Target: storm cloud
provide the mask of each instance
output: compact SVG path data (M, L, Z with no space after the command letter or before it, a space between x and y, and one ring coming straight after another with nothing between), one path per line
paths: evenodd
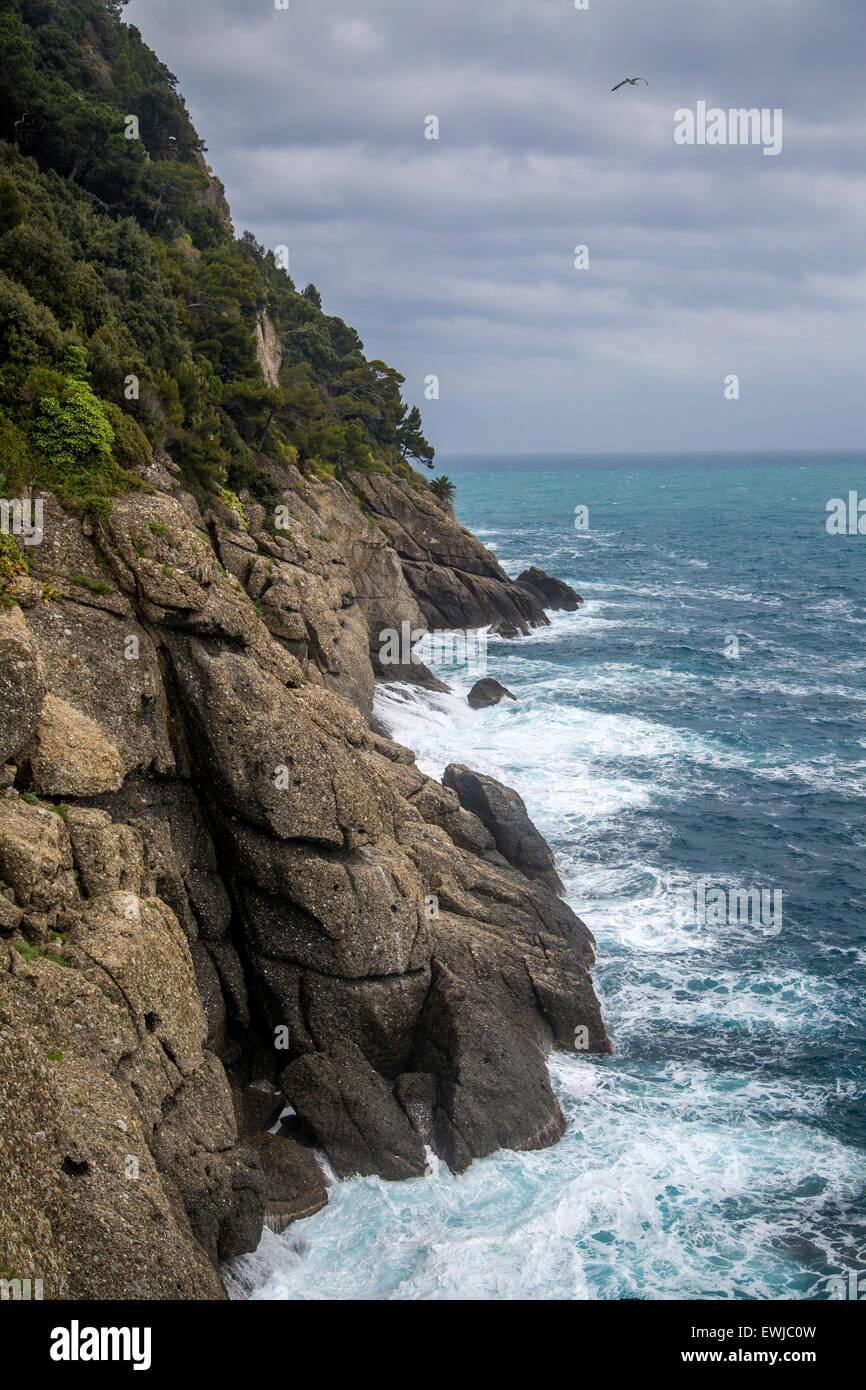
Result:
M228 194L237 230L248 228L267 246L289 245L294 282L318 284L326 308L357 327L368 351L405 373L407 397L421 405L430 440L445 451L861 447L866 273L866 109L862 93L866 7L861 0L591 0L583 11L570 0L293 0L287 11L266 0L132 0L125 14L173 71ZM673 113L701 102L724 108L781 108L784 124L783 152L768 159L757 145L676 145ZM424 379L439 376L440 400L424 400ZM724 379L739 376L740 399L725 400ZM640 75L650 84L609 90L624 77ZM588 246L589 268L575 269L576 246ZM429 116L439 119L439 140L424 138Z

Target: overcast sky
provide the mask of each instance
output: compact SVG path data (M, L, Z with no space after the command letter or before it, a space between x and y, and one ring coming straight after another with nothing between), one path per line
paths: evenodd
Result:
M405 373L407 398L420 403L430 439L442 451L557 451L862 447L866 372L866 100L866 0L589 0L588 11L563 0L294 0L286 13L269 0L132 0L125 14L176 75L215 171L225 183L237 233L249 227L266 246L288 245L297 287L316 282L326 309L356 326L368 351ZM707 105L783 109L783 149L776 158L753 146L679 146L673 140L674 110ZM424 379L439 376L440 400L424 401ZM739 376L740 400L724 399L727 375ZM650 85L609 90L625 76L644 76ZM440 139L425 140L425 118L439 117ZM574 250L588 245L590 268L575 270Z

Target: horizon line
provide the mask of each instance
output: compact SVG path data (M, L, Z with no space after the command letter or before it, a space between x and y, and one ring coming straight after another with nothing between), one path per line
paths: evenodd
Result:
M866 445L860 447L848 446L826 446L807 448L704 449L700 448L621 450L542 450L535 452L528 449L491 449L437 450L435 457L522 457L654 457L661 454L669 456L691 456L697 454L713 457L731 456L748 457L763 455L782 455L849 454L866 457Z

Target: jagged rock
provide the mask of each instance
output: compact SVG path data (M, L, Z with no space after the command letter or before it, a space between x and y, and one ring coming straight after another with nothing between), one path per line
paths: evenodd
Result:
M432 1143L438 1154L457 1169L501 1146L528 1147L555 1142L562 1121L550 1085L544 1058L552 1046L574 1051L609 1052L610 1046L587 972L594 958L594 942L584 925L544 884L532 883L503 862L502 866L471 856L455 856L451 840L434 826L405 827L404 842L436 895L439 909L430 922L434 958L433 981L418 1028L411 1069L434 1073L438 1084Z
M140 892L143 880L141 836L125 825L115 825L107 811L74 806L67 811L66 822L70 837L75 865L79 872L81 885L90 897L120 889L136 894Z
M544 608L553 611L561 610L576 611L584 600L566 583L548 575L542 569L532 566L522 572L518 577L516 583L540 602Z
M43 702L44 688L37 646L19 608L13 608L7 611L0 611L0 764L15 756L30 738Z
M415 1065L419 1070L436 1071L438 1097L433 1124L433 1146L455 1172L463 1171L474 1159L504 1147L528 1149L545 1147L560 1137L565 1127L564 1118L547 1079L537 1029L532 1026L532 1013L514 1010L505 978L484 979L477 989L468 978L461 979L443 964L438 967L421 1022ZM501 1027L503 1017L508 1018L508 1027Z
M175 671L185 699L192 729L199 740L203 768L225 801L252 823L265 827L281 839L300 838L340 847L356 828L367 836L383 826L374 791L341 745L318 736L282 683L251 660L229 649L213 655L201 642L176 639L169 642Z
M385 665L380 658L380 653L372 650L370 656L376 678L384 683L393 684L410 684L434 692L449 693L450 687L430 670L424 663L410 658L407 662L389 660Z
M30 741L20 753L21 763L29 768L29 777L35 792L48 796L90 796L117 789L122 783L124 770L119 750L104 734L96 722L80 710L51 694L46 694Z
M24 912L8 897L0 891L0 931L7 933L15 932L21 924Z
M283 959L343 979L397 975L420 968L428 958L423 912L424 886L411 860L397 845L386 843L339 857L319 852L315 847L277 841L253 829L229 822L223 829L238 873L234 881L240 911L251 948L275 960Z
M258 1078L247 1085L233 1087L233 1100L239 1133L245 1136L245 1142L250 1142L250 1136L269 1127L277 1120L284 1105L281 1093L268 1078Z
M495 840L479 818L462 807L456 792L426 777L419 789L405 792L411 804L427 822L441 826L448 834L455 844L475 854L485 854L495 848Z
M587 972L593 958L591 935L544 884L558 885L550 853L514 792L467 772L459 785L442 785L419 772L412 755L366 721L380 626L394 613L412 624L426 621L405 562L339 484L295 482L291 533L264 530L265 509L247 499L248 532L231 506L203 521L192 502L148 496L121 499L109 562L129 612L61 599L25 611L48 687L48 714L61 702L90 719L89 736L118 750L112 778L63 783L67 819L13 796L0 801L0 873L16 896L4 896L6 930L25 932L32 948L48 952L50 931L61 928L65 968L37 958L33 969L86 980L77 990L96 1025L79 1065L81 1091L95 1088L143 1138L135 1151L163 1235L149 1246L157 1263L172 1254L174 1283L141 1254L131 1261L124 1236L112 1244L103 1280L81 1270L109 1210L136 1221L127 1188L79 1174L67 1276L74 1291L182 1290L195 1277L200 1296L220 1296L214 1262L256 1243L265 1198L256 1159L236 1139L227 1068L242 1128L262 1128L279 1110L278 1076L290 1079L285 1092L340 1171L403 1177L424 1171L424 1142L456 1169L503 1145L521 1148L554 1141L562 1127L544 1059L551 1048L610 1049ZM473 616L527 626L544 618L506 578L489 573L486 552L464 536L448 563L430 560L425 582L474 607ZM39 560L46 584L67 542L82 573L104 573L78 522L55 522L56 543ZM406 526L427 526L414 495L399 489ZM74 1165L104 1160L70 1137L64 1140ZM432 546L447 550L456 522L442 519ZM33 776L34 734L18 764L23 780ZM212 539L231 578L199 553ZM304 669L289 650L304 624ZM379 592L358 573L367 561L384 586ZM123 645L133 634L140 659L126 662ZM167 533L178 554L176 570L162 548Z
M553 852L530 820L524 802L517 792L494 779L457 764L451 764L444 770L443 783L455 791L463 807L477 816L493 836L498 850L508 862L532 878L540 879L556 891L562 891L562 883L556 870Z
M255 1248L259 1240L266 1196L266 1182L254 1155L242 1139L238 1143L229 1083L222 1067L213 1053L203 1052L201 1065L180 1083L153 1138L151 1148L160 1170L172 1179L183 1200L193 1232L214 1264Z
M26 617L40 652L47 689L52 695L87 715L98 726L104 739L118 750L124 777L135 769L167 775L176 771L169 730L170 712L153 638L137 619L66 600L37 605ZM48 582L54 582L43 555L38 561Z
M0 802L0 849L4 874L21 900L51 900L50 886L62 889L64 938L28 961L0 943L0 1173L17 1195L19 1162L26 1166L25 1190L39 1203L39 1214L20 1202L3 1202L0 1214L0 1248L22 1268L45 1280L45 1297L128 1298L222 1298L215 1259L250 1248L258 1241L263 1209L263 1181L254 1157L237 1146L228 1081L215 1056L203 1050L205 1024L185 937L174 915L161 901L114 890L81 900L71 874L72 849L62 817L22 802ZM110 828L100 816L88 826L110 840ZM16 1089L16 1076L29 1078L26 1103ZM132 878L145 875L141 863Z
M456 521L450 509L429 492L412 490L404 480L379 474L353 474L352 482L390 541L401 562L406 582L430 629L474 629L490 624L519 633L547 623L542 603L532 593L510 581L493 554Z
M78 897L73 874L73 857L66 828L60 816L42 807L15 798L0 800L0 878L12 888L19 908L49 913L73 906Z
M137 593L152 605L166 611L193 612L204 610L208 601L208 589L217 584L219 579L214 554L206 536L196 533L180 503L171 498L159 495L145 499L134 494L119 498L112 508L110 528L114 545L126 572L134 576Z
M289 1138L264 1132L259 1132L245 1136L245 1142L257 1152L266 1182L267 1201L265 1221L269 1228L278 1233L286 1229L292 1222L313 1215L328 1204L328 1192L321 1169L313 1153L307 1148Z
M335 1044L328 1053L311 1053L297 1059L286 1068L279 1079L283 1094L325 1149L336 1171L342 1176L378 1174L394 1181L424 1174L427 1167L423 1145L385 1080L370 1066L357 1046L349 1042Z
M474 685L467 696L468 703L473 709L477 709L495 706L504 698L516 700L516 696L497 681L491 678L483 678Z

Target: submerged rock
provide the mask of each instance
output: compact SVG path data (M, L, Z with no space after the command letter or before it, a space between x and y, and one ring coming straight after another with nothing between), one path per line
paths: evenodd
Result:
M497 705L504 698L516 700L516 696L496 680L489 678L483 678L474 684L467 697L468 703L474 709L486 708Z

